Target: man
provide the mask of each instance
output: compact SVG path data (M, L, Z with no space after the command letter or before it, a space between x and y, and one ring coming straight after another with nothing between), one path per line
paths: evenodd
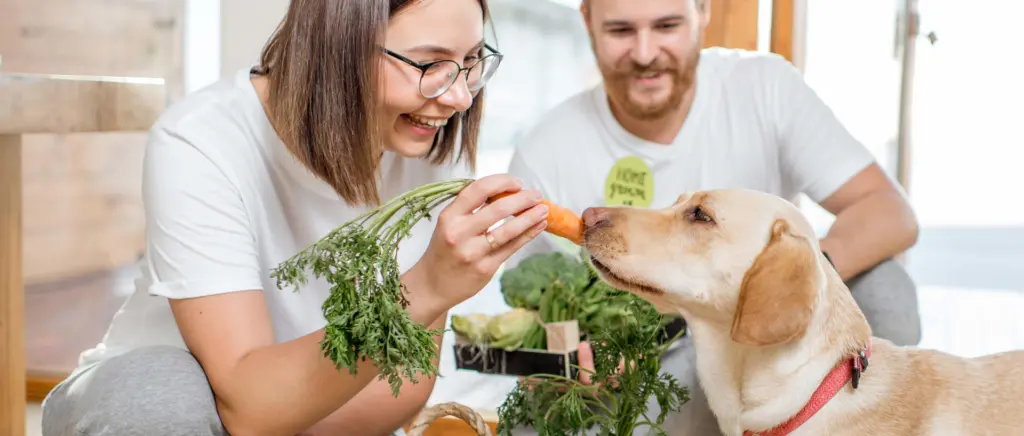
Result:
M702 50L704 30L710 20L710 0L584 0L580 8L604 83L568 99L548 113L524 137L512 159L509 172L522 178L528 187L540 189L548 199L580 213L589 205L625 205L658 208L671 204L680 192L719 188L750 188L793 199L801 192L837 217L819 244L849 286L877 335L900 344L916 344L921 336L914 285L893 257L913 246L918 235L916 218L901 190L881 171L870 152L843 127L823 101L809 88L796 68L777 55L716 48ZM672 434L720 434L695 377L693 351L686 336L664 358L663 367L691 389L692 400L664 426ZM508 267L537 252L567 248L559 238L544 234L509 260Z

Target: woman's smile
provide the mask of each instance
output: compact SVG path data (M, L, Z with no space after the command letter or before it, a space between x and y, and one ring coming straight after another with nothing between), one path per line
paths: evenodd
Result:
M412 114L403 114L399 116L399 129L407 131L418 139L431 139L436 135L440 128L444 127L447 123L449 118L430 117Z

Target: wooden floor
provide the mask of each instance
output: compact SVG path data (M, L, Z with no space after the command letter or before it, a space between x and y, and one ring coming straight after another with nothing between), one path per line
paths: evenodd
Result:
M49 376L66 374L76 367L79 354L84 350L95 346L102 338L111 319L132 290L132 280L136 270L135 264L114 270L96 273L63 281L26 286L25 310L26 348L27 370L29 374L44 374Z

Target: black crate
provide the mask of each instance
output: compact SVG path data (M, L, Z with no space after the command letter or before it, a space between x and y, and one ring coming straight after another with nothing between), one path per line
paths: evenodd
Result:
M576 378L578 371L575 367L578 363L578 340L566 338L559 342L566 345L567 350L563 352L550 350L528 349L519 349L508 351L501 348L491 348L469 343L456 335L456 342L453 346L457 369L469 370L487 374L518 376L528 376L538 374L549 374ZM687 327L683 318L677 318L664 327L664 335L659 339L662 343L672 338ZM554 324L567 324L571 326L568 332L574 332L578 336L578 328L574 321ZM565 330L555 331L549 330L548 342L552 344L552 335L567 334Z
M578 365L578 351L556 352L544 350L520 349L509 351L499 348L488 348L472 344L457 344L453 345L457 368L476 371L481 373L516 376L528 376L538 374L552 374L576 378L578 372L574 365Z

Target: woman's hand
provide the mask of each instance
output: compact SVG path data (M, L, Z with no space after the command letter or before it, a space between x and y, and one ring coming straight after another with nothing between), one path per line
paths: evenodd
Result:
M425 268L422 272L430 283L429 287L436 297L445 303L445 307L451 307L473 296L490 281L500 265L509 257L546 228L547 207L540 204L542 197L539 191L522 189L522 181L506 174L497 174L480 179L471 183L438 215L437 226L427 250L417 267ZM489 201L491 197L506 192L515 193L493 202ZM490 229L496 224L511 216L516 216L496 228Z

